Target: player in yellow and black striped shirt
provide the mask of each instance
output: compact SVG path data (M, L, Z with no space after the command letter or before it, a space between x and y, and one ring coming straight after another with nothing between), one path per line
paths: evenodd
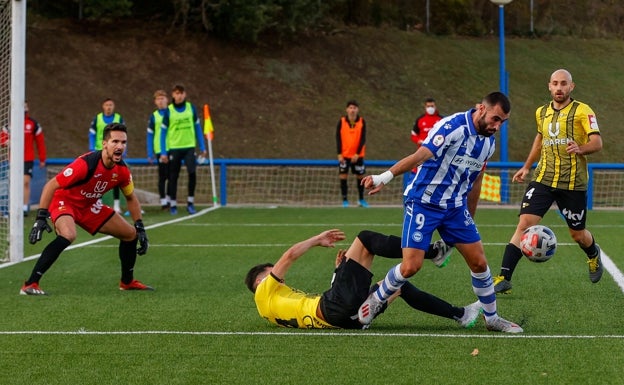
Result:
M525 192L520 211L520 219L514 234L504 252L500 275L494 278L496 293L509 293L511 289L511 277L522 256L519 246L522 233L529 227L539 223L552 204L556 202L560 212L566 221L572 238L588 256L589 278L594 283L599 282L603 271L599 248L592 235L586 228L588 170L586 156L602 150L602 141L595 113L588 105L571 98L571 93L575 87L571 74L566 69L558 69L551 75L548 86L553 101L536 109L537 133L530 152L523 166L513 177L513 182L524 182L534 162L539 159L534 175Z

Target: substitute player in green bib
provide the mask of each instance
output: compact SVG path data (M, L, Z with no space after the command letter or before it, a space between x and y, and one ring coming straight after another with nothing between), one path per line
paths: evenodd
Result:
M158 190L160 199L160 203L163 210L169 210L169 198L166 187L168 176L168 169L169 165L160 161L160 156L168 152L163 148L161 148L161 134L162 120L168 109L168 100L167 93L163 90L157 90L154 94L154 103L156 108L149 117L147 129L147 149L148 161L151 165L155 160L158 164Z
M173 103L169 105L162 122L161 141L161 148L167 149L167 154L161 154L160 161L169 164L169 176L168 193L170 201L170 213L173 215L177 214L177 183L181 167L182 161L185 163L188 175L187 210L189 214L195 214L196 210L194 206L194 196L196 184L196 165L195 150L198 145L202 156L206 157L206 147L196 107L186 100L185 88L181 85L175 85L172 92Z
M92 121L89 130L89 151L98 151L102 150L104 128L109 124L114 123L118 123L125 124L123 117L118 113L114 112L115 108L115 104L114 100L110 98L106 98L102 103L102 112L98 113ZM113 207L116 212L121 213L120 200L120 189L116 186L113 190L114 203Z

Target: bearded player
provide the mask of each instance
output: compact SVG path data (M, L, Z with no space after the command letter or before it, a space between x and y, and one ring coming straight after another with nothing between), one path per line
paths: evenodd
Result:
M142 283L132 277L137 255L146 254L148 247L148 239L142 222L140 204L135 194L130 170L122 159L127 143L127 127L120 123L111 123L104 128L102 150L91 152L78 157L45 185L42 192L35 222L29 236L30 243L34 244L42 239L43 231L52 232L47 220L48 216L52 219L57 237L46 246L32 271L31 275L21 288L20 295L47 295L39 286L39 281L60 255L76 238L76 224L94 236L98 232L120 239L119 256L121 263L121 275L120 290L153 290L153 288ZM116 186L120 187L127 201L127 206L134 223L134 227L110 207L102 203L101 197Z

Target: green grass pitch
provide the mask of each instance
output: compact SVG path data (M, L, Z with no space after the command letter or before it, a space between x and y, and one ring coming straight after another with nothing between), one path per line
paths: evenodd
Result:
M522 260L515 274L513 294L498 297L499 314L524 326L525 334L513 336L489 332L481 319L473 330L462 330L452 321L416 312L398 300L365 331L294 330L274 327L258 316L251 294L243 284L244 275L253 264L276 261L291 244L329 228L341 228L349 239L338 246L346 247L362 228L400 235L401 208L222 208L170 223L173 216L149 209L144 218L150 239L149 254L139 257L135 277L156 288L155 292L119 292L119 265L116 239L79 245L94 238L82 232L71 250L66 251L44 277L40 286L51 294L46 297L18 296L19 287L34 265L34 259L0 269L0 353L0 383L5 384L301 384L465 384L488 383L528 384L619 383L624 377L621 359L624 355L624 298L620 282L606 271L600 283L591 285L582 251L572 243L564 223L555 211L548 214L543 222L554 230L560 243L555 257L542 265ZM448 266L440 270L428 261L410 282L461 307L474 301L468 268L455 250ZM516 225L517 210L481 209L476 217L493 275L497 275L503 250ZM311 292L321 292L329 286L336 250L315 247L294 265L285 279L290 286ZM621 244L622 212L591 211L588 226L617 271L624 266ZM376 259L372 268L379 280L396 260ZM26 257L38 254L53 235L45 234L42 243L26 246Z

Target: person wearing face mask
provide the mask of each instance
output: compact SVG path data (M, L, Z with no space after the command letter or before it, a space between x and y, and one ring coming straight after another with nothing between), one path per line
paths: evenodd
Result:
M433 128L434 124L444 118L438 112L435 100L432 98L427 98L424 103L425 113L421 115L416 119L411 132L411 139L419 148L427 136L429 131Z

